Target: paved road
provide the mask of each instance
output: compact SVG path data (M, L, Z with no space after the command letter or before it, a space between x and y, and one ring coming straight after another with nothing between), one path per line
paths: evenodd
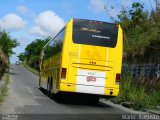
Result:
M100 102L100 103L96 105L82 104L74 102L66 103L59 103L57 102L53 99L48 98L44 93L39 90L38 85L38 77L30 72L22 66L20 65L11 65L10 72L10 79L8 95L3 103L1 107L1 113L25 114L44 114L42 115L44 116L40 115L38 115L42 117L39 118L42 118L45 116L52 116L54 113L55 118L60 115L57 114L65 114L60 116L64 119L62 116L66 116L65 117L65 120L68 115L68 119L72 119L69 117L73 117L77 119L83 119L85 116L89 115L89 117L94 117L92 118L87 118L90 119L97 119L101 118L102 120L108 118L108 116L111 117L116 115L114 114L117 114L128 113L117 108L113 108L112 106L106 105Z

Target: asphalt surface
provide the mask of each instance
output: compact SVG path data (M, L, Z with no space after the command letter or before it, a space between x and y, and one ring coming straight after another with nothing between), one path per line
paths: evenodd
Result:
M36 119L50 119L52 118L64 120L69 119L83 120L90 119L95 120L118 119L122 118L122 114L127 114L128 112L111 106L100 102L96 105L88 104L90 103L78 102L74 101L74 97L72 102L58 102L54 99L52 99L48 97L40 90L39 91L38 82L38 77L20 65L11 65L10 72L10 81L9 85L8 96L6 96L4 101L0 108L1 113L3 113L2 119L4 117L9 117L5 114L9 114L18 115L19 120L20 118L25 119L31 119L36 117ZM15 116L8 116L11 117L17 117ZM79 101L83 101L85 100L81 100Z

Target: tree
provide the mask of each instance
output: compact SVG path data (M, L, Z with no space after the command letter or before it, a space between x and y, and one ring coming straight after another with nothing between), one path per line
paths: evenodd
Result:
M9 58L11 54L14 54L13 49L14 48L20 44L16 41L17 40L11 38L7 32L3 31L4 32L0 32L0 78L1 76L5 71L9 64Z
M16 57L18 57L20 61L24 61L25 59L25 53L21 53Z
M17 47L19 44L16 39L12 39L9 34L10 33L8 33L4 31L2 33L1 31L0 38L0 44L2 51L8 56L6 57L10 57L11 54L14 54L13 48Z
M160 41L157 39L159 35L160 27L157 26L159 26L159 22L158 22L160 19L151 14L150 16L147 11L144 11L143 6L142 4L138 3L134 3L133 2L132 7L130 10L125 10L124 8L118 16L120 21L119 22L121 25L123 29L124 33L124 52L129 55L133 56L138 55L143 56L147 49L152 46L153 41L158 41L156 42Z
M27 45L26 49L25 47L25 52L20 54L19 54L18 58L19 56L19 60L23 61L26 60L27 64L31 65L30 66L35 68L38 69L40 57L41 52L43 47L50 39L51 38L47 38L43 40L39 39L37 39L31 43Z
M126 61L129 57L130 60L134 60L131 58L141 58L154 51L157 56L159 56L160 54L159 49L160 51L160 17L157 11L152 11L151 14L144 10L144 5L136 2L132 4L132 8L123 8L118 16L116 23L118 22L121 26L123 30L124 42L124 56Z

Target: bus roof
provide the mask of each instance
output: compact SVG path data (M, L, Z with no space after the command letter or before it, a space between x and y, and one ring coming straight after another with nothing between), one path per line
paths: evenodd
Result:
M109 24L113 24L117 25L119 23L114 23L102 21L97 20L85 19L81 19L73 18L70 20L78 20L87 21L96 22Z

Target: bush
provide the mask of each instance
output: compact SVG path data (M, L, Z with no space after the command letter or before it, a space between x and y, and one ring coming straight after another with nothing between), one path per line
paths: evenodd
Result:
M120 90L120 92L119 96L113 99L112 100L117 103L127 102L131 102L132 104L132 108L139 110L144 109L157 109L157 106L160 106L160 90L152 89L153 90L148 90L148 87L147 87L149 83L148 82L148 81L141 82L135 81L134 82L128 74L125 78L121 79ZM152 86L153 88L156 82L157 84L157 81L153 81L152 84L150 83ZM160 86L159 87L160 89Z

